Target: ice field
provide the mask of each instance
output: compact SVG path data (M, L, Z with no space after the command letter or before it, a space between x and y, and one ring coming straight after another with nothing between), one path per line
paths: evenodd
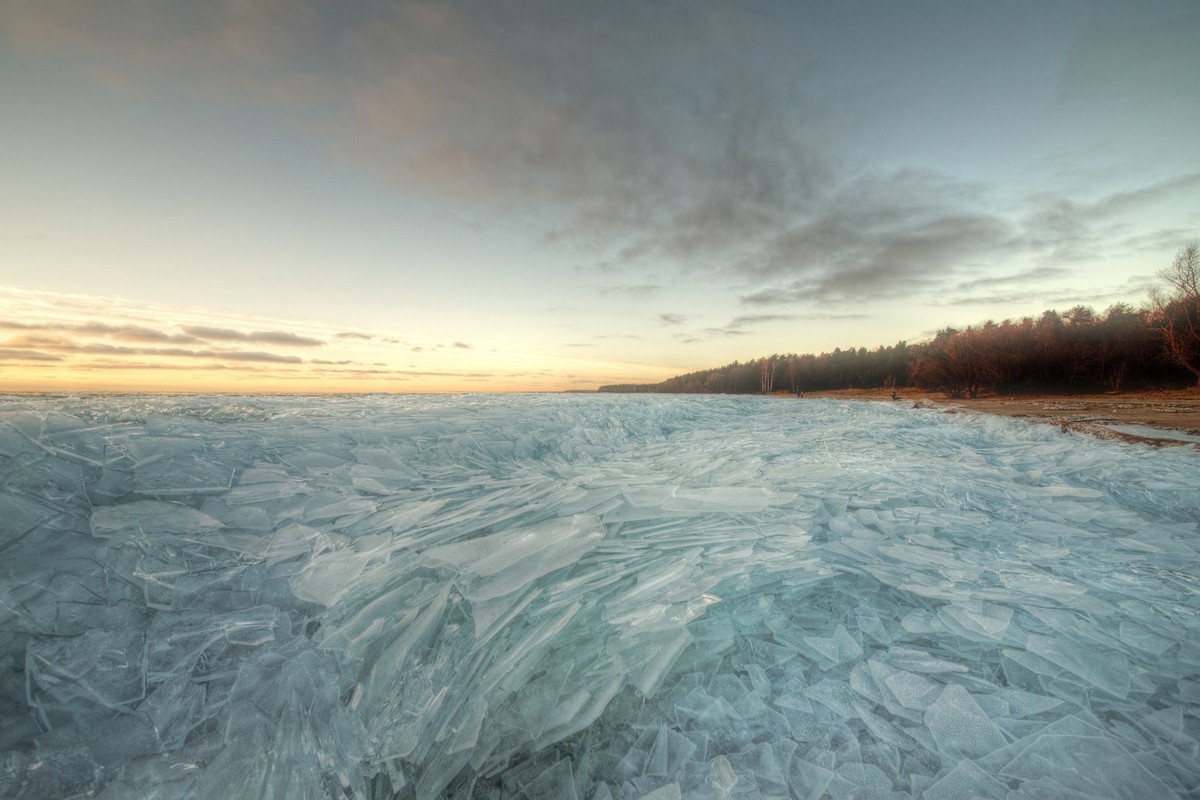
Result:
M649 798L1200 798L1200 451L1109 442L1020 421L882 404L740 397L549 395L541 396L0 398L0 798Z

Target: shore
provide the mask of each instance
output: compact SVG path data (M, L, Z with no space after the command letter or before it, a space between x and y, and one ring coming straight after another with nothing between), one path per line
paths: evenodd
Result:
M1075 430L1103 438L1145 443L1162 446L1175 445L1200 447L1200 390L1149 390L1132 392L1077 395L1052 395L1038 394L1009 396L985 395L975 399L951 399L939 394L912 388L895 389L895 401L891 389L849 390L806 392L804 397L891 402L940 409L950 413L989 413L1060 426L1065 430Z

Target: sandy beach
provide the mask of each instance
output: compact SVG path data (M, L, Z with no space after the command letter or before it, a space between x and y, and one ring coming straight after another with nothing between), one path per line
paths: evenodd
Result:
M1149 390L1132 392L1076 395L1052 395L1034 394L1009 396L985 395L975 399L951 399L941 394L913 388L896 389L896 399L892 400L892 391L887 389L805 392L805 398L827 397L838 399L902 403L940 409L953 413L987 413L1027 419L1034 422L1051 424L1105 438L1161 445L1200 446L1200 390Z

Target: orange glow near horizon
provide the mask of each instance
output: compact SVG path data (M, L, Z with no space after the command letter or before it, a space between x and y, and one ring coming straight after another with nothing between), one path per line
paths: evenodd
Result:
M606 383L662 380L661 369L630 363L611 363L552 353L511 352L465 342L438 342L381 332L341 330L334 326L135 305L118 299L0 289L0 392L305 393L375 393L502 392L588 390Z

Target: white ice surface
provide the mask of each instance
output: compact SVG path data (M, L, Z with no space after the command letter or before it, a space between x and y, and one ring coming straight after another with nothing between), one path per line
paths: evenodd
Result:
M1103 441L1017 421L878 405L754 398L575 395L315 398L0 397L0 796L371 798L1196 797L1200 770L1200 453Z

